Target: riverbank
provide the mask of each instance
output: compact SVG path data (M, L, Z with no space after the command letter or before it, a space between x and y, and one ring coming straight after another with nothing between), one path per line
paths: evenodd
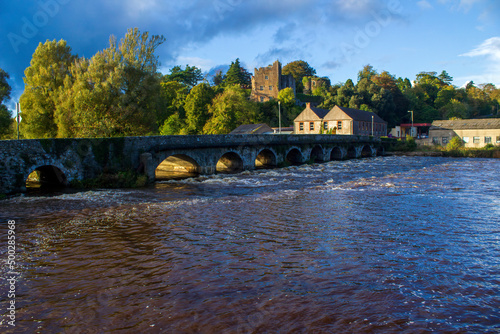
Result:
M496 148L475 149L459 148L461 149L448 150L445 148L431 148L425 147L423 148L418 148L412 151L396 151L388 152L384 155L389 156L408 156L417 157L415 156L424 157L453 157L482 158L489 158L500 159L500 147Z

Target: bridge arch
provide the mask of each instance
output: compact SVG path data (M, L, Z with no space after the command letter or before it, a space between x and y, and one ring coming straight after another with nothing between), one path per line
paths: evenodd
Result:
M223 173L237 173L243 171L244 167L243 160L238 153L232 151L226 153L221 156L216 165L216 172Z
M311 151L310 156L310 161L315 162L321 162L325 161L324 157L324 153L322 148L320 145L316 145Z
M330 154L330 161L338 160L342 160L343 156L342 152L340 148L336 146L336 147L333 148Z
M347 157L350 159L355 159L357 158L357 154L356 149L354 146L349 146L348 150L347 151Z
M66 176L62 170L58 167L51 165L43 165L35 168L31 168L29 173L25 179L26 184L26 188L34 188L57 187L64 187L68 185L68 181Z
M303 156L301 151L297 147L293 147L287 152L285 160L288 164L295 165L299 165L303 163Z
M361 152L361 157L365 158L368 157L372 157L372 149L370 145L364 145Z
M272 150L268 149L262 149L258 154L255 160L255 168L260 169L264 169L277 167L277 159L276 155Z
M194 176L198 175L200 171L200 167L196 160L185 154L173 154L165 159L156 167L155 172L155 179L166 179L188 177Z

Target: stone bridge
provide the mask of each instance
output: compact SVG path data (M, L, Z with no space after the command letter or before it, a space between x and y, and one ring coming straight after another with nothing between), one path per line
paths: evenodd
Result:
M154 182L162 172L187 172L201 174L209 174L278 167L313 162L318 162L375 156L384 150L380 140L372 137L337 135L202 135L198 136L160 136L84 139L53 139L0 141L0 195L26 191L26 181L32 172L37 171L41 182L52 184L68 185L71 181L93 179L104 173L115 173L133 170L145 174L150 182Z

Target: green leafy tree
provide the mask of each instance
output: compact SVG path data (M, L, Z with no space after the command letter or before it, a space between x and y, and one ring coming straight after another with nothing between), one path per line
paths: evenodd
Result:
M161 36L154 36L150 37L148 33L140 33L138 29L130 29L118 45L116 39L111 37L109 47L93 56L90 60L82 59L76 62L72 74L75 79L73 83L67 80L68 104L61 103L61 115L71 114L71 131L75 137L99 137L145 135L157 132L157 112L159 108L161 91L160 76L157 71L158 61L154 53L156 49L165 39Z
M219 86L223 84L224 78L222 71L218 70L213 79L213 83L215 86Z
M238 85L243 86L247 86L251 85L251 76L249 72L241 66L239 58L232 62L230 67L227 72L223 80L223 85L226 86Z
M209 108L209 113L211 117L204 127L203 132L205 134L227 134L240 125L245 124L251 124L261 122L258 113L258 106L253 102L249 101L243 89L238 85L234 85L226 88L224 92L216 96Z
M34 53L30 65L25 71L24 83L26 88L20 98L20 102L22 111L22 124L21 129L25 138L52 138L57 136L58 130L55 112L57 107L58 95L63 84L66 76L70 75L70 66L77 57L71 54L71 49L64 40L56 41L51 41L47 40L44 44L40 43Z
M208 109L215 95L214 90L206 83L201 83L194 87L190 92L186 98L184 108L186 112L186 117L185 121L186 125L186 134L202 134L205 124L210 117Z
M167 82L161 82L161 93L162 103L161 107L158 112L158 123L163 124L171 115L176 114L182 119L186 118L185 117L185 113L184 106L186 98L189 93L189 89L187 85L176 81L171 81Z
M313 68L306 62L302 60L298 60L290 63L286 65L282 68L282 75L292 75L296 82L296 89L298 93L302 93L304 88L303 82L303 78L309 76L315 76L317 71Z
M169 75L165 75L163 79L166 82L175 81L183 84L190 88L195 86L203 79L203 75L201 69L197 68L196 66L192 66L186 65L186 67L183 71L180 66L176 66L171 69Z
M0 68L0 138L6 138L10 132L13 121L11 114L8 109L5 105L5 102L10 99L11 87L8 83L9 76L7 72Z
M185 130L186 126L185 123L180 117L178 113L174 113L176 114L171 115L164 123L160 129L160 134L163 135L178 135L185 134Z
M452 119L456 118L461 119L467 119L469 115L469 109L467 105L455 99L451 99L451 101L445 106L440 109L441 114L442 114L445 119Z

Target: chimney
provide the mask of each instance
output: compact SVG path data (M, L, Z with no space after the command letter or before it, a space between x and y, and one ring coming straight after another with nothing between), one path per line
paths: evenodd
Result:
M306 108L310 108L309 109L311 108L311 103L310 102L306 102Z

